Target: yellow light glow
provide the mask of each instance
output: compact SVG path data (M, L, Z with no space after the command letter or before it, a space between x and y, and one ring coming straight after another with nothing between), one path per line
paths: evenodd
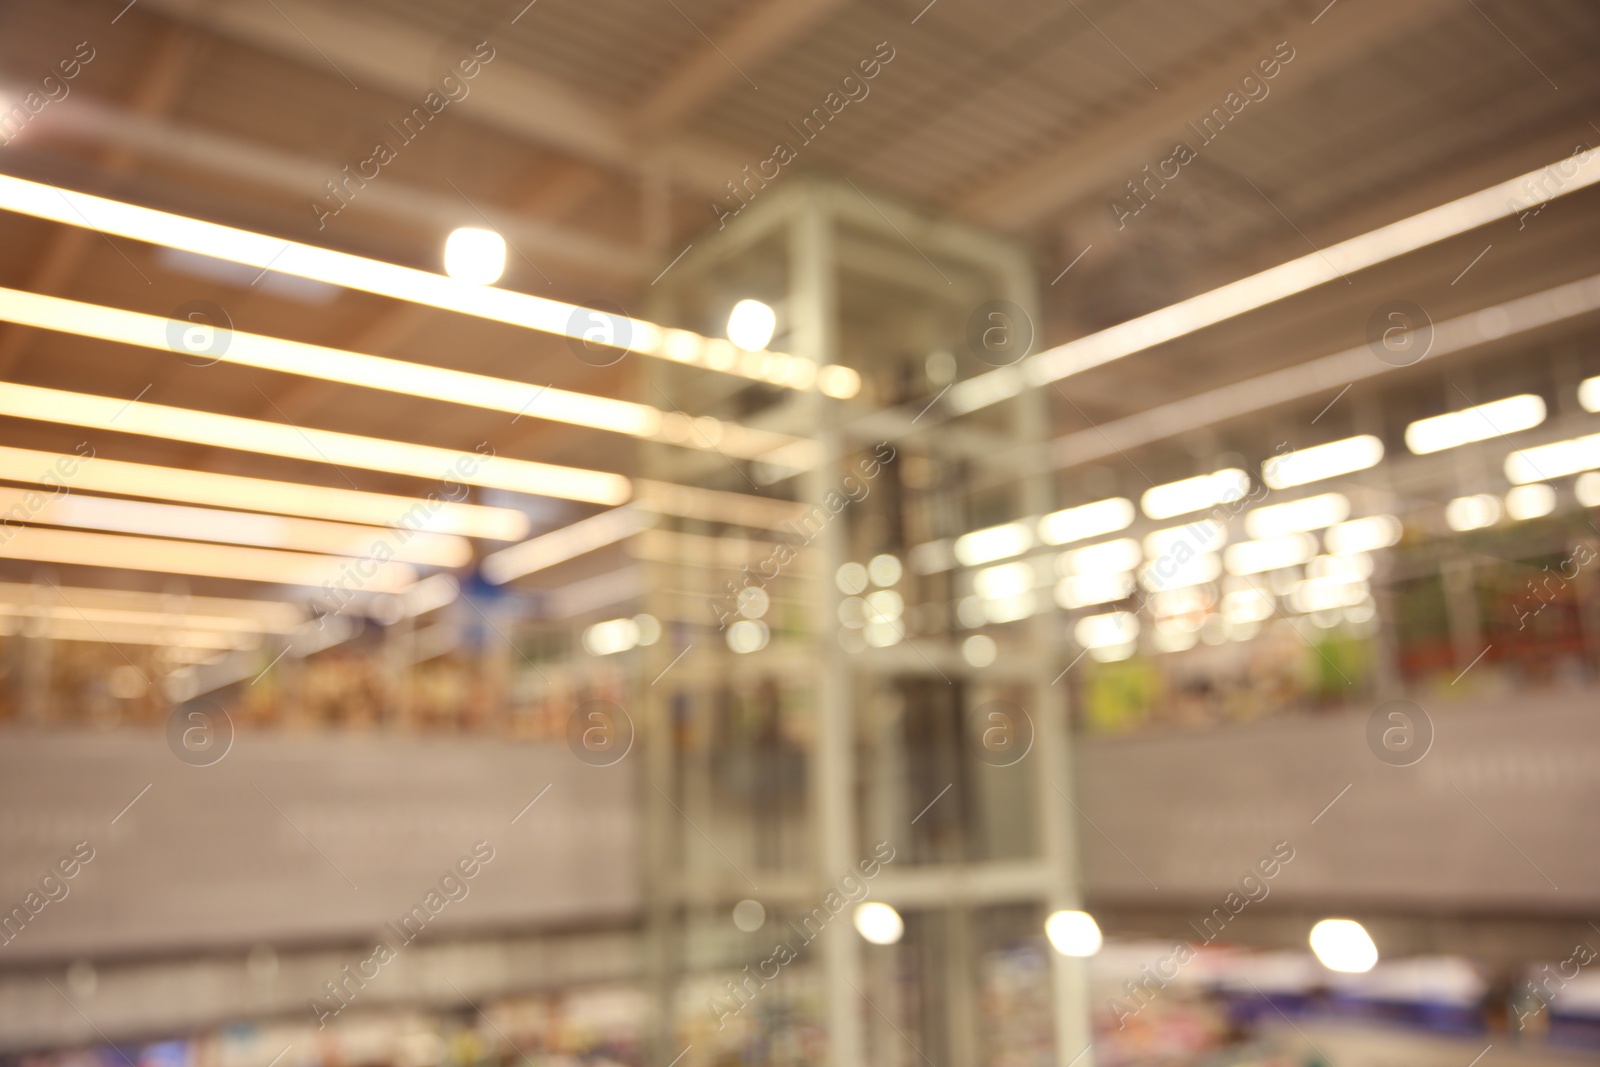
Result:
M1372 434L1353 437L1297 450L1269 459L1262 464L1262 477L1266 485L1273 490L1288 488L1371 468L1383 459L1385 451L1382 441Z
M72 565L138 570L321 588L326 581L376 592L398 592L416 581L415 569L403 563L356 560L273 549L176 541L67 530L26 527L6 530L11 536L0 544L0 557Z
M467 564L471 558L471 546L466 540L450 535L382 530L370 527L251 513L87 496L80 493L47 495L32 490L0 489L0 519L42 524L203 541L212 541L361 557L373 554L380 543L396 560L452 569Z
M1106 499L1050 513L1039 520L1038 531L1040 538L1045 544L1058 545L1094 537L1124 529L1132 524L1136 516L1131 500L1119 497Z
M0 583L0 605L15 614L55 607L67 606L96 618L111 618L117 615L181 618L187 627L220 629L236 632L291 633L305 621L305 614L294 605L283 601L230 598L54 585L46 586L23 583Z
M530 525L525 515L512 509L374 493L100 458L95 458L0 446L0 480L79 489L379 526L421 530L508 542L525 536Z
M1199 511L1224 503L1232 503L1244 497L1250 490L1249 476L1244 472L1233 467L1151 487L1141 496L1141 505L1147 516L1159 520Z
M491 583L500 584L615 543L653 525L656 517L631 506L604 512L486 556L482 564L483 575Z
M1371 970L1379 960L1379 953L1370 935L1358 921L1346 919L1325 919L1314 925L1309 936L1309 943L1319 962L1331 970L1347 973L1364 973Z
M624 503L632 493L628 479L620 475L407 443L155 404L4 382L0 392L0 414L226 448L438 480L445 479L511 491L612 505Z
M661 410L650 405L473 373L231 330L224 345L215 332L203 335L204 346L193 353L206 359L514 414L698 448L712 447L740 458L758 459L802 469L816 462L812 442L785 434L723 422L716 441L704 441L701 435L673 432ZM172 339L195 327L180 321L78 301L0 288L0 320L157 350L177 350Z
M1186 335L1244 313L1509 216L1589 186L1600 179L1600 154L1591 149L1461 198L1357 236L1185 300L1044 351L1014 367L1000 368L961 382L950 390L946 404L959 413L969 412L1017 394L1025 387L1059 380Z
M45 606L20 605L0 603L0 615L22 619L39 618L79 621L101 626L134 626L166 631L183 630L211 632L225 639L230 637L237 647L245 647L254 643L243 639L251 635L259 635L261 631L247 619L232 617L214 617L172 612L139 611L85 607L74 604L61 604Z
M121 623L94 622L69 614L28 620L15 616L0 614L0 635L21 633L63 641L191 648L219 652L253 648L259 645L259 639L244 635L231 635L203 629L185 629L169 626Z
M0 174L0 209L284 274L580 340L589 340L597 316L613 324L608 337L625 338L628 350L653 357L674 358L667 350L667 331L650 322L597 311L568 303L503 289L261 234ZM716 367L701 357L707 347L706 339L691 333L690 362L726 373L748 377L736 363ZM792 375L786 385L803 389ZM676 357L681 358L687 346L680 345Z
M444 267L450 277L477 284L488 285L498 281L504 272L507 248L504 238L495 231L471 227L462 227L452 232L447 239L444 254Z
M225 343L195 353L214 360L408 395L428 398L643 437L654 436L660 430L661 412L651 406L539 385L232 330ZM0 320L159 350L170 350L172 319L0 287Z
M1405 430L1405 442L1414 454L1428 454L1533 428L1543 423L1547 413L1544 400L1535 394L1523 394L1412 422Z
M957 560L967 566L974 566L1021 554L1032 548L1034 543L1032 530L1029 521L1019 521L968 532L955 540L954 553Z
M1095 920L1088 913L1077 910L1064 910L1052 913L1046 921L1046 934L1053 948L1064 955L1072 957L1091 957L1099 951L1103 943L1102 933Z

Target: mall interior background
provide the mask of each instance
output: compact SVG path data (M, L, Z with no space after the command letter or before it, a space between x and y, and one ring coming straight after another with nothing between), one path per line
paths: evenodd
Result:
M0 1056L5 1067L512 1067L525 1065L1562 1065L1600 1060L1600 724L1600 191L1600 11L1578 0L855 0L84 0L6 0L0 7Z

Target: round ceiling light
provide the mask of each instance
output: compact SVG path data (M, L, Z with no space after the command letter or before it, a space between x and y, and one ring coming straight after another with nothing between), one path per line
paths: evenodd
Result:
M489 285L499 280L504 271L506 259L506 244L504 238L496 232L486 229L465 227L454 230L447 239L444 252L444 264L446 272L450 277L470 283Z

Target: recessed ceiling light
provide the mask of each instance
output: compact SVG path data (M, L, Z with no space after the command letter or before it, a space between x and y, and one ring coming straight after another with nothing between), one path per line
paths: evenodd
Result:
M444 255L445 270L450 277L470 283L488 285L498 281L504 271L506 256L506 244L504 238L495 231L480 228L462 227L452 232L446 240Z
M727 336L737 347L750 351L759 351L765 349L772 339L776 326L775 310L763 302L753 299L742 299L734 305L727 323Z

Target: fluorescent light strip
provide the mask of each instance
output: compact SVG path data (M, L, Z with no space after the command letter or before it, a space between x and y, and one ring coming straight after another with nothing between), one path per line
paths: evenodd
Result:
M959 562L967 566L974 566L1021 554L1033 548L1032 520L1025 520L973 531L958 537L954 544L954 555Z
M978 571L973 576L973 590L979 597L989 600L1013 597L1031 590L1037 583L1038 576L1035 568L1030 562L1020 561L986 568Z
M1070 468L1253 413L1335 392L1343 386L1393 372L1396 367L1374 358L1369 345L1364 344L1147 409L1131 415L1057 437L1050 444L1051 466L1055 469ZM1430 361L1600 311L1600 275L1594 275L1499 304L1489 306L1434 324Z
M1162 520L1242 499L1250 490L1250 478L1243 470L1228 468L1213 472L1151 487L1141 496L1141 506L1147 516L1153 519Z
M400 593L400 613L402 617L413 617L423 615L453 603L460 596L460 584L452 574L433 574Z
M1558 498L1554 488L1546 484L1534 483L1514 487L1505 496L1505 514L1514 521L1525 521L1551 514L1556 510Z
M1162 344L1349 274L1417 250L1586 187L1600 179L1600 153L1589 151L1360 235L1188 299L1042 352L1016 366L993 370L954 386L946 402L957 414L970 412L1019 394L1025 388L1059 380Z
M1410 451L1418 455L1434 453L1463 445L1533 428L1543 423L1546 416L1546 406L1542 398L1533 394L1523 394L1412 422L1405 430L1405 441Z
M1514 484L1538 482L1600 468L1600 433L1522 449L1510 453L1505 460L1504 469L1507 478Z
M1324 536L1324 541L1329 553L1338 556L1344 556L1372 551L1393 546L1399 542L1403 533L1403 525L1396 516L1381 514L1346 521L1328 529Z
M1445 508L1446 523L1453 532L1466 532L1491 526L1498 522L1502 514L1501 500L1493 494L1478 494L1451 499Z
M1128 537L1087 546L1061 553L1057 561L1058 573L1062 576L1086 576L1096 574L1118 574L1131 572L1145 560L1138 540Z
M0 415L54 422L363 469L404 474L431 480L451 479L465 483L523 493L613 505L625 502L631 493L629 480L620 475L500 457L465 453L472 466L471 474L461 470L464 454L459 451L149 403L11 383L0 383Z
M1044 516L1036 525L1040 539L1044 544L1059 545L1123 530L1132 524L1136 516L1135 508L1130 500L1118 497L1106 499L1058 511Z
M170 631L180 630L201 631L222 635L232 635L239 648L247 643L237 640L244 635L258 635L262 632L248 620L235 617L214 617L174 612L144 611L83 607L73 604L41 606L0 603L0 615L12 617L72 620L101 625L123 625Z
M1262 465L1262 479L1269 488L1276 490L1292 487L1371 468L1383 459L1385 451L1381 440L1372 434L1353 437L1293 451L1265 461Z
M305 621L304 612L286 601L244 599L53 585L0 582L0 603L24 611L62 603L88 612L101 611L121 612L191 619L201 617L213 620L219 628L230 628L230 623L250 632L291 633Z
M298 516L382 527L392 527L504 541L525 537L530 524L525 514L511 509L335 488L131 462L0 446L0 480L46 485L55 493L62 487Z
M531 417L692 447L714 447L740 458L773 460L777 456L791 466L808 458L800 438L714 419L694 420L675 412L667 415L650 405L356 352L234 330L223 336L208 326L57 297L0 288L0 320L27 326L289 374ZM173 340L198 332L193 352Z
M374 592L398 592L415 583L417 575L411 566L402 563L369 561L370 576L361 570L363 561L273 549L187 542L35 527L6 530L11 536L0 543L0 561L5 559L158 572L321 588L327 582Z
M728 342L559 301L463 281L425 271L295 242L0 174L0 208L43 219L232 262L433 307L679 362L793 389L820 388L829 395L848 399L859 389L859 376L848 368L830 365L819 370L805 358L776 352L742 352Z
M497 585L588 553L625 539L653 525L656 516L631 506L607 511L488 555L482 561L481 570L486 580Z
M134 623L130 624L95 623L75 616L53 617L27 621L18 617L0 615L0 634L28 633L53 640L91 643L122 644L188 648L219 652L254 648L259 642L206 630L185 630Z
M1335 492L1316 495L1285 503L1258 507L1245 514L1245 526L1250 537L1261 540L1325 528L1347 520L1350 513L1350 501L1342 494Z
M399 561L446 568L462 567L472 559L470 542L451 535L383 530L377 528L242 512L89 496L79 493L50 496L34 507L40 494L33 490L0 489L0 521L83 528L189 540L219 542L359 557L370 556L381 548Z
M639 507L655 513L735 525L783 530L808 541L831 520L831 514L821 506L721 490L714 490L642 479L634 481Z
M1580 404L1586 411L1593 412L1600 411L1600 377L1593 377L1583 381L1579 386L1578 397Z
M647 405L573 392L567 390L238 331L220 333L205 325L0 287L0 320L157 350L175 351L195 359L218 361L539 418L637 436L652 437L661 427L661 411ZM193 351L171 341L181 331L199 331Z
M1271 538L1242 542L1229 546L1224 553L1225 566L1230 574L1249 575L1307 563L1316 556L1318 544L1315 536L1304 531Z

